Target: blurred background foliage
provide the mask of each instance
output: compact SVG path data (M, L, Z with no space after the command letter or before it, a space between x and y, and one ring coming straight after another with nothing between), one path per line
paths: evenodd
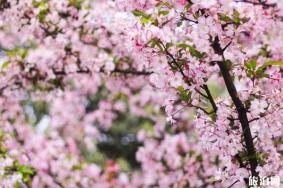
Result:
M117 162L123 171L128 171L140 169L140 165L137 161L135 156L138 149L142 144L137 139L137 134L139 130L144 129L150 132L153 128L153 121L147 118L137 117L133 115L127 111L123 113L118 112L116 117L112 124L111 129L105 129L98 127L100 133L99 137L93 140L96 147L92 150L87 149L84 145L80 145L80 150L83 157L90 163L95 163L101 166L105 166L108 160L113 160ZM40 123L49 113L49 104L44 101L31 101L30 98L22 102L23 107L24 106L26 114L26 121L37 129ZM108 91L105 90L105 88L100 88L98 94L88 97L88 102L86 106L86 111L89 112L95 111L98 107L99 102L107 97ZM126 100L125 96L119 94L113 98L121 100L121 99Z
M117 116L113 122L110 129L104 129L98 126L100 134L99 138L94 138L93 140L95 148L92 150L87 149L85 145L80 145L80 150L83 157L90 163L95 163L101 166L105 166L108 160L113 160L117 162L124 171L139 170L140 165L135 156L138 149L142 144L137 139L137 134L139 130L143 129L148 132L153 131L154 122L147 118L135 116L129 112L128 108L124 113L117 112ZM29 98L21 103L24 107L26 112L26 120L36 128L40 123L49 113L49 104L44 101L33 101ZM99 102L108 98L109 96L109 92L106 88L102 86L95 95L88 96L88 101L85 107L86 112L92 112L98 109ZM213 84L213 81L210 81L210 86L213 96L218 97L224 93L219 86ZM127 96L119 93L112 97L112 101L124 101L127 105ZM173 131L171 126L166 126L167 132L173 134L178 130ZM146 106L145 108L146 112L151 110L151 106Z
M137 150L142 144L138 142L136 136L138 131L143 128L148 127L152 127L154 123L150 120L145 118L138 117L128 114L119 114L113 123L113 124L109 130L100 129L101 133L102 133L100 137L97 141L97 151L90 153L84 153L84 155L88 161L93 162L100 164L105 164L107 159L111 159L117 161L123 170L128 171L134 169L136 169L140 167L139 163L136 160L135 155Z

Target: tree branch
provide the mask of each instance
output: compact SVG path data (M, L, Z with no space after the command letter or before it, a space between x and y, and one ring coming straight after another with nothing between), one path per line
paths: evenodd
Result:
M216 111L217 113L217 106L214 100L208 87L205 83L203 86L202 86L205 91L206 91L207 97L207 98L210 102L215 113Z
M264 1L260 1L260 0L258 2L254 2L249 0L235 0L235 2L239 2L246 3L254 5L260 5L266 8L272 7L276 7L277 4L275 3L268 4Z
M227 188L232 188L235 184L239 182L239 180L237 180Z
M151 74L154 72L143 71L139 71L132 69L121 69L115 68L112 72L112 73L116 73L129 74L140 76L146 76Z
M152 74L154 72L142 71L138 71L134 69L122 69L116 68L110 73L119 73L128 75L131 74L129 75L145 76ZM54 74L57 75L67 75L66 71L64 70L58 70L60 71L53 70ZM81 70L77 70L75 73L87 74L91 72L90 71L89 69L79 69ZM105 73L105 70L101 69L100 71L101 73Z
M224 52L220 45L218 36L213 40L212 46L213 48L216 53L222 52L223 61L221 61L217 62L218 65L223 78L227 89L230 96L236 108L238 115L239 120L241 124L246 149L248 153L249 162L250 166L250 169L252 176L258 176L258 174L256 171L258 164L256 157L256 151L253 143L253 139L249 125L249 122L247 116L247 111L242 102L239 98L238 95L236 88L234 84L233 79L229 72L229 69L225 62L224 53Z
M216 103L215 102L207 85L205 84L201 86L205 91L207 95L203 94L202 92L197 89L195 89L197 93L198 93L205 98L209 100L212 106L213 110L213 112L208 112L208 114L216 113L217 109ZM165 45L160 41L161 44L164 49L165 54L170 58L171 58L174 64L175 65L176 65L183 77L183 78L188 85L190 86L192 85L190 81L187 78L187 77L184 72L182 68L178 63L174 56L167 50ZM169 62L170 67L172 66Z

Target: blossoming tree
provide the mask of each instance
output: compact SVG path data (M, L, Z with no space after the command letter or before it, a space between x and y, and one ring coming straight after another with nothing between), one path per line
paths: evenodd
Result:
M283 177L282 151L283 115L282 67L283 63L283 1L279 0L107 0L0 0L0 47L3 54L0 76L0 161L0 186L5 187L75 187L197 187L247 187L249 176ZM140 129L137 138L141 144L135 157L141 163L141 169L124 172L116 161L110 160L102 166L88 160L85 153L95 152L103 131L111 129L113 123L121 114L125 114L147 119L154 127Z

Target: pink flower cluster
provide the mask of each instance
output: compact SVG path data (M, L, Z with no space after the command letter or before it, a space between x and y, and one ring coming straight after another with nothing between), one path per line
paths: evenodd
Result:
M282 68L283 64L283 5L282 1L232 0L137 0L60 0L2 0L0 4L0 49L4 56L0 63L0 187L9 187L57 188L98 187L104 188L119 187L131 188L136 187L197 187L245 187L248 176L283 176L282 152L283 148L283 90ZM120 112L150 119L155 124L152 130L141 129L137 136L142 145L134 157L141 163L141 169L125 173L116 161L108 159L104 166L88 161L82 151L82 147L88 152L97 152L96 144L102 134L100 130L109 130Z

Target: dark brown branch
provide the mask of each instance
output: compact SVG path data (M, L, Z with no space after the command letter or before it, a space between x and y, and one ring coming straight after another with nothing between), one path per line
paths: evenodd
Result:
M205 83L203 86L202 86L204 90L205 90L207 94L207 98L210 102L212 106L214 112L217 112L217 106L214 100L208 87Z
M232 188L235 184L239 182L239 180L237 180L227 188Z
M217 53L222 52L223 61L221 61L217 62L218 65L223 78L227 89L230 96L236 108L238 115L239 120L243 131L243 135L246 149L248 153L249 162L250 166L250 169L252 176L258 176L258 174L256 171L258 164L256 157L256 151L253 143L253 139L249 125L249 122L247 116L247 111L242 102L239 98L238 95L236 88L234 84L233 79L229 72L229 69L225 61L225 59L223 53L224 52L220 45L218 36L216 37L212 44L213 50Z
M154 72L143 71L139 71L132 69L120 69L116 68L110 73L119 73L128 75L131 74L129 75L145 76L152 74ZM89 69L79 69L81 70L77 70L75 73L83 74L87 74L91 72L90 71ZM65 70L61 70L59 71L53 70L54 74L57 75L67 75L66 71ZM105 70L101 69L103 70L100 70L100 72L105 73Z
M255 118L249 121L250 124L251 122L261 119L258 117L256 118Z
M143 71L139 71L132 69L121 69L115 68L112 72L112 73L116 73L129 74L141 76L146 76L151 74L154 72Z
M139 71L132 69L120 69L116 68L110 73L117 73L127 75L146 76L147 76L153 73L154 72L143 71ZM53 68L53 73L57 76L65 76L69 74L89 74L92 72L88 69L80 69L74 72L68 73L63 69L64 70L57 70ZM21 86L22 81L21 83L20 79L14 78L13 77L12 83L5 85L0 88L0 95L2 95L4 91L8 88L12 86L17 85ZM22 77L28 80L32 80L33 78L33 77L26 74L23 74ZM42 75L37 75L39 76L35 79L41 80L45 80L46 78L46 76ZM100 70L101 73L105 73L104 69Z
M235 2L239 2L246 3L254 5L258 5L262 6L266 8L272 7L276 7L277 4L275 3L268 4L264 1L260 1L260 0L258 2L254 2L249 0L235 0Z
M215 102L207 85L205 84L201 86L205 91L207 95L203 94L202 92L197 89L195 89L197 93L198 93L205 98L209 100L213 108L213 112L207 112L208 114L215 113L216 113L217 109L216 103ZM164 44L160 41L161 44L164 49L165 54L172 60L175 66L177 66L178 69L182 75L186 83L190 86L192 85L190 81L187 78L187 77L184 72L182 68L178 63L174 56L169 52ZM172 67L172 66L169 62L170 67Z
M196 88L195 89L199 94L205 98L208 98L208 96L204 94L199 90Z
M207 111L203 108L199 106L195 106L195 105L190 104L188 105L197 109L199 109L205 113L205 114L209 115L213 113L214 113L213 111L212 113Z
M188 79L187 78L187 77L184 72L182 68L178 63L174 56L169 52L164 44L160 41L161 44L164 49L165 54L172 60L175 66L177 66L178 69L182 75L182 76L186 83L190 86L192 85Z
M6 0L0 0L0 12L4 11L6 9L10 8L11 6L10 2L9 2Z
M237 118L233 118L233 116L231 116L226 118L229 120L232 121L240 120Z
M5 89L9 87L9 85L6 85L0 88L0 93L2 93Z
M251 169L251 172L253 176L257 176L259 174L256 172L256 168L258 164L256 158L255 159L256 153L254 146L252 136L247 116L247 112L242 102L239 98L234 84L231 76L229 72L228 68L224 62L219 62L218 65L225 82L225 84L234 104L236 107L238 114L239 119L242 127L244 139L247 151L249 156L249 160Z
M188 18L183 14L185 13L181 13L180 15L182 20L183 20L195 23L196 24L200 23L196 20L193 20Z

